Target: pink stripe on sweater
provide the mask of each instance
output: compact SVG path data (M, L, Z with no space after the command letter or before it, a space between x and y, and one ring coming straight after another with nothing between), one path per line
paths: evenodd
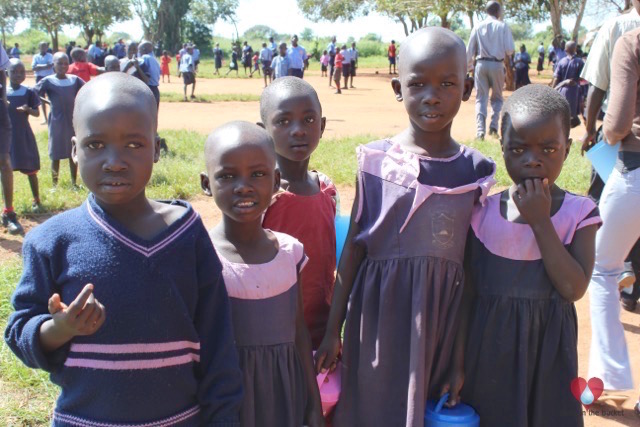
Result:
M70 350L72 352L90 353L113 354L150 353L165 352L186 349L200 350L200 343L187 341L176 341L174 342L157 343L135 344L72 344Z
M190 353L184 355L166 358L151 359L114 361L95 359L69 357L65 362L65 367L71 367L95 369L110 370L129 370L156 369L186 364L200 361L200 356L194 353Z
M85 427L162 427L174 425L175 423L184 421L196 415L200 412L200 408L196 406L183 412L170 417L147 423L121 424L97 422L58 412L54 412L53 418L76 426Z

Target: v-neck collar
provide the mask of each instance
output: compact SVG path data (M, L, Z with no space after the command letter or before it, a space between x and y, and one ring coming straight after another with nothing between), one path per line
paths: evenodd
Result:
M186 209L182 216L153 238L148 240L142 238L129 231L120 223L111 217L96 203L94 194L90 194L85 204L90 219L106 233L124 245L133 250L148 258L152 256L167 246L175 240L182 234L198 219L198 215L189 203L182 201L176 201L172 202L185 207Z

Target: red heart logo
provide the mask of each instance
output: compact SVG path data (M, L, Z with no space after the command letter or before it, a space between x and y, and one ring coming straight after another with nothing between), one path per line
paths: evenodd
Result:
M600 378L594 377L586 381L584 378L578 377L571 381L570 389L576 399L583 404L587 410L602 394L604 387L603 381Z

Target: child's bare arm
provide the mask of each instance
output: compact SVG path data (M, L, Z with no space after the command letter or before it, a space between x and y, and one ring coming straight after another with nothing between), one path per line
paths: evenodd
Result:
M302 292L301 288L298 289L298 298L296 322L296 334L295 343L302 362L309 399L305 411L305 425L313 427L319 427L324 426L324 422L319 391L317 384L315 371L313 363L311 338L304 320ZM300 278L298 274L298 283L300 283Z
M93 285L87 284L73 302L68 305L68 306L61 301L59 294L55 294L49 299L48 308L52 318L44 322L40 328L40 342L42 347L45 352L52 352L58 349L70 341L76 336L83 335L91 335L97 331L102 325L106 318L106 314L104 306L93 296Z
M37 117L39 116L39 110L38 108L34 108L28 107L30 106L26 104L24 105L16 108L16 110L32 116Z
M346 315L347 304L357 272L365 255L364 248L354 243L354 239L360 230L355 220L358 210L360 196L358 183L356 181L356 194L352 210L349 230L339 264L328 322L325 336L316 353L316 368L318 372L333 367L340 349L340 331Z
M557 234L550 218L551 196L548 184L546 180L535 179L526 181L518 186L517 195L514 194L514 201L520 212L521 216L525 219L532 229L541 253L545 269L550 278L553 285L563 298L571 302L579 300L585 293L590 280L595 260L595 244L596 226L588 226L578 230L575 235L570 250L567 250Z

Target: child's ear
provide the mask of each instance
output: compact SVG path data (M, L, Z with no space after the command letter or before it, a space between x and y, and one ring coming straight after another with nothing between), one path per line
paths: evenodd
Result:
M160 155L160 148L161 138L156 134L154 141L154 163L156 163L159 161Z
M396 100L399 102L403 102L403 97L401 91L401 84L399 79L397 78L393 78L391 82L391 85L394 92L396 96Z
M274 175L274 194L278 192L280 190L281 182L281 175L280 170L276 167Z
M473 77L468 76L465 78L464 85L464 90L462 100L466 102L470 97L472 93L474 86L474 81Z
M569 156L571 147L573 142L571 138L569 138L566 145L566 150L564 159L565 161L568 157Z
M266 130L266 129L265 125L261 122L256 122L256 125Z
M321 120L321 132L320 137L322 138L324 132L326 127L326 117L322 117Z
M203 172L199 174L201 175L200 176L201 187L206 196L212 197L212 193L210 189L210 182L207 173Z
M76 164L78 163L77 156L77 140L75 136L71 138L72 146L72 152L71 154L73 162Z

